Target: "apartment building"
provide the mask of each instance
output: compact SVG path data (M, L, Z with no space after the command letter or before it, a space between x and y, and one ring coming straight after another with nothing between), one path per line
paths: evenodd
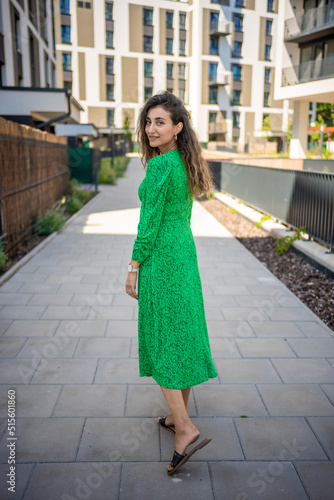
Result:
M278 29L277 33L279 42L275 83L275 99L288 99L294 111L294 120L290 150L290 157L295 158L305 158L307 149L307 142L309 121L308 116L310 104L314 101L334 103L334 0L281 0L279 10Z

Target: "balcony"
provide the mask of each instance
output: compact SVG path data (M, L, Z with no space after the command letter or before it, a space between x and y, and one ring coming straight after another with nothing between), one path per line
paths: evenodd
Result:
M334 78L334 56L333 56L318 60L308 61L299 65L286 68L283 69L282 74L282 86L293 85L308 82L315 81L327 78Z
M209 134L226 133L227 131L227 124L224 120L223 122L209 122L208 127L208 132Z
M334 33L334 3L329 4L329 5L322 7L310 9L305 12L297 12L295 17L287 20L285 23L285 42L295 42L299 44L312 41L320 37L322 38L326 36Z
M223 86L230 85L231 81L231 74L227 72L218 72L218 74L214 75L216 74L209 75L209 86Z
M213 36L224 36L222 37L229 35L231 32L230 27L230 23L225 22L221 21L215 22L211 22L210 25L210 35Z

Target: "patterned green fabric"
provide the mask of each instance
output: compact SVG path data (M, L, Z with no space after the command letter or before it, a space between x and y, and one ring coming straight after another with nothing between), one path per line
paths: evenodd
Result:
M161 386L174 389L182 389L196 385L218 376L212 360L205 315L201 281L198 266L196 247L190 225L193 200L187 192L188 182L186 170L177 149L151 159L148 163L145 178L139 186L138 194L142 203L137 235L133 246L132 259L141 263L138 278L138 331L140 376L151 376Z

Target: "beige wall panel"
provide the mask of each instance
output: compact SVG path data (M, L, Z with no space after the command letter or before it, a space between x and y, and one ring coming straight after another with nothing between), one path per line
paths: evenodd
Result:
M63 78L62 61L62 54L58 49L57 51L57 84L59 88L63 88Z
M129 118L129 125L128 123L129 128L134 128L135 126L135 110L132 108L123 108L122 111L122 126L125 127L126 116L127 117Z
M129 4L129 46L131 52L143 52L143 8L141 5Z
M275 108L283 108L284 104L284 100L274 100L274 92L275 72L275 68L273 67L271 67L270 74L270 89L269 102L269 106Z
M249 142L252 142L254 135L254 134L255 112L246 112L245 115L245 131L244 142L248 144L248 136L249 138Z
M97 127L106 127L107 125L107 113L106 108L98 107L88 107L88 123L92 123Z
M278 132L282 131L283 115L279 113L279 114L270 113L269 115L271 128L272 132Z
M260 61L264 61L265 47L265 32L266 22L266 18L262 17L260 17L260 21L259 40L259 59Z
M86 78L85 57L85 53L79 52L78 55L79 76L79 99L84 100L86 100Z
M252 69L253 69L252 65L242 65L242 95L241 97L242 101L241 101L243 106L251 106L252 84Z
M160 7L159 12L159 31L160 35L159 42L159 51L160 55L166 55L166 24L165 19L166 13L166 9L161 9Z
M60 0L55 0L55 32L56 44L62 43L61 42L61 23L60 4Z
M251 10L255 10L255 0L245 0L245 8Z
M77 26L78 46L87 47L94 47L94 4L92 0L91 1L91 8L89 9L84 8L76 7L77 11Z
M106 62L105 55L99 54L99 67L100 87L100 100L105 102L106 98Z
M122 98L123 102L129 102L138 103L138 59L133 57L122 57Z
M208 61L202 61L202 104L209 104L209 98L208 73Z
M203 27L202 54L205 55L210 55L209 50L209 34L210 14L210 9L205 9L204 7L203 12Z
M190 11L189 16L189 25L188 44L188 48L189 56L192 56L192 45L193 27L193 13L194 12Z

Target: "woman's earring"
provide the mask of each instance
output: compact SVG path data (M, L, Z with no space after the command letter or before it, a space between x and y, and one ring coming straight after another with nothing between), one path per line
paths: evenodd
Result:
M175 134L174 137L175 142L177 142L177 134Z

